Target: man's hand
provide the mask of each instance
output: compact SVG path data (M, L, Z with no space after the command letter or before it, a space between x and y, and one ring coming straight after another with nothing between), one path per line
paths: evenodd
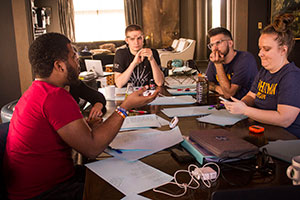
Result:
M144 48L142 49L141 50L141 57L144 59L146 56L150 62L153 58L153 55L151 49L149 48Z
M102 112L103 104L99 102L97 103L95 103L90 112L88 119L88 121L90 121L94 119L96 119L96 120L104 114Z
M224 55L222 54L218 51L212 51L210 55L210 61L211 61L216 64L223 63L224 63Z
M153 55L151 49L147 48L141 48L143 49L139 50L135 56L134 60L133 61L135 64L136 65L140 64L145 58L145 57L149 57L148 58L150 62L153 58Z
M134 92L128 96L127 97L124 102L120 105L121 107L127 110L129 110L136 107L137 108L145 105L149 103L155 99L159 92L159 88L158 90L157 88L153 94L148 96L144 96L143 94L146 90L146 88L144 87L139 90Z

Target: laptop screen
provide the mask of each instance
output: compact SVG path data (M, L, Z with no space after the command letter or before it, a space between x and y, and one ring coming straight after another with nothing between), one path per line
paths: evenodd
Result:
M95 72L97 76L104 76L102 64L101 60L96 60L87 59L83 60L85 61L86 68L88 72L93 71L91 72Z

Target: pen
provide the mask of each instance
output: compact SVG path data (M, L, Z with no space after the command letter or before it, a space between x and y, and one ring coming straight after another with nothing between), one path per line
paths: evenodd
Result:
M216 107L215 105L211 105L207 108L210 110Z
M147 111L137 110L129 110L130 113L135 113L144 114L149 113Z
M114 151L120 154L124 153L121 151L121 150L113 148L110 146L106 147L110 150Z

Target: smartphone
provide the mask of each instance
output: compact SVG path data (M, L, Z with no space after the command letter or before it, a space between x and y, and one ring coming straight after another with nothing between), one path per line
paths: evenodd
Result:
M220 96L218 98L223 101L226 102L231 102L231 101Z

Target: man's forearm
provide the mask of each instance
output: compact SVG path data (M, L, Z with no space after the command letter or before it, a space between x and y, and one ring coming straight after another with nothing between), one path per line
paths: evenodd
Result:
M222 64L215 64L218 78L219 84L223 91L224 89L225 91L225 92L229 90L230 88L230 82L227 77Z
M155 82L157 86L162 86L164 82L164 75L162 71L161 70L153 57L152 58L150 61L151 66L154 79Z
M220 62L219 64L215 64L218 78L220 88L218 89L221 89L223 94L226 98L228 98L235 95L236 92L238 88L237 87L239 86L233 87L225 72L222 64Z
M116 86L119 88L123 87L129 80L132 73L136 65L133 61L126 70L122 73L115 74L115 78Z

